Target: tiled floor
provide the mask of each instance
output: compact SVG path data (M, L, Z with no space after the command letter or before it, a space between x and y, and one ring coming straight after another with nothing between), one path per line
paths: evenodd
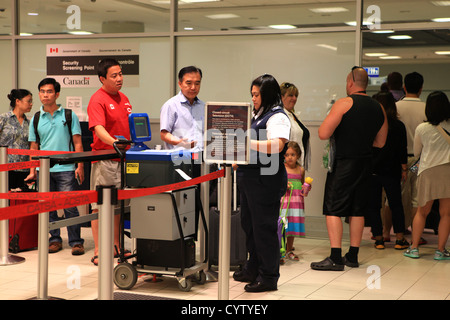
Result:
M243 288L244 284L233 281L230 272L229 291L229 300L375 300L379 299L390 300L450 300L450 261L434 261L433 257L438 237L429 232L423 235L430 242L420 248L421 258L416 260L404 257L402 251L393 250L393 243L389 243L385 250L375 250L367 229L366 229L359 256L361 267L353 269L346 267L344 272L315 271L310 269L310 262L321 260L329 254L329 239L297 239L294 244L300 256L300 261L287 263L281 267L278 291L263 293L246 293ZM90 228L82 228L82 235L85 239L86 254L82 256L73 256L66 244L61 252L49 255L48 296L70 300L93 300L98 298L98 269L90 261L93 254L92 234ZM27 259L24 263L12 265L0 266L0 300L24 300L37 297L38 261L38 250L33 250L16 254ZM155 296L189 300L218 300L218 282L209 277L205 285L195 284L189 292L181 292L175 277L162 277L162 281L154 282L151 275L140 274L136 284L129 292ZM348 243L344 243L344 250L348 248Z

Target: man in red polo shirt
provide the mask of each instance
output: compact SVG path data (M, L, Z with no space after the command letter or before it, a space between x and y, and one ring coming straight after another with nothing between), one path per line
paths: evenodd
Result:
M120 64L114 59L107 58L99 62L98 73L102 87L93 94L91 98L87 109L89 118L89 128L93 133L93 143L91 144L92 150L100 150L113 149L113 143L117 140L116 136L122 136L126 139L130 140L130 132L129 128L128 117L132 110L132 107L127 97L120 91L123 84L123 77ZM92 163L91 176L91 190L95 190L97 185L114 185L119 189L121 185L121 181L120 162L112 160L103 160ZM96 266L98 263L98 219L91 222L95 246L94 256L91 260ZM114 247L120 248L119 236L120 216L116 215L114 219ZM96 203L92 203L92 212L99 212Z

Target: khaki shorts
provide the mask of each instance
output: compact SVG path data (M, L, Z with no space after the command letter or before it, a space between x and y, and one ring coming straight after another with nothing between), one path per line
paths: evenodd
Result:
M439 199L443 199L450 198L450 184L448 183L450 180L450 163L445 163L447 164L438 165L427 169L421 172L417 179L418 199L418 206L422 207L426 205L428 201Z
M114 186L120 190L121 184L120 162L116 161L108 160L103 160L96 162L92 163L91 170L90 189L95 191L97 186ZM98 209L97 203L92 203L91 206L92 210ZM129 200L125 200L125 204L129 203ZM120 203L116 206L116 207L120 207Z

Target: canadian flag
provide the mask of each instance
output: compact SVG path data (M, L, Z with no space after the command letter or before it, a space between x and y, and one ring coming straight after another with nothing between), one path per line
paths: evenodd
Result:
M50 48L50 53L58 53L58 48Z

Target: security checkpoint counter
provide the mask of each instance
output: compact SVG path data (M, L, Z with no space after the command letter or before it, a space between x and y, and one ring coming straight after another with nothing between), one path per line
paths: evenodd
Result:
M126 185L132 188L151 187L165 185L184 181L197 176L196 168L198 160L198 153L192 150L183 149L165 150L146 149L141 151L128 150L125 155L126 161Z

